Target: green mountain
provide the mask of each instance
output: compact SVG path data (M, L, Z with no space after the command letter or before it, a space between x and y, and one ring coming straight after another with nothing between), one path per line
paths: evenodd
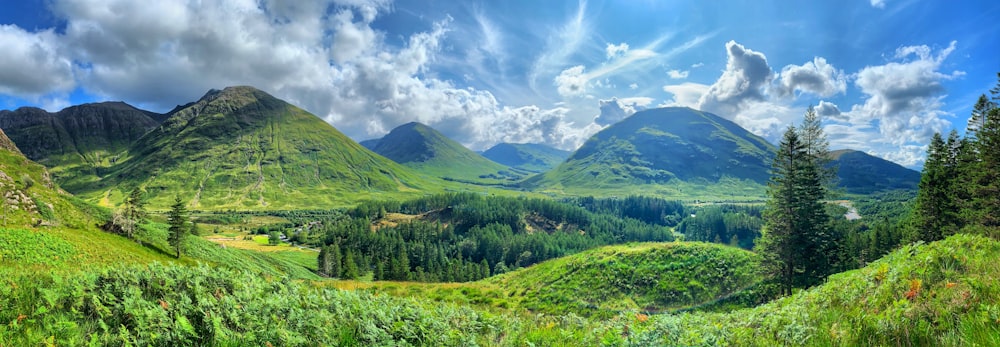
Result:
M404 168L365 149L316 116L252 87L230 87L223 90L212 90L197 102L173 111L170 118L135 142L101 180L76 188L73 192L109 205L121 201L123 194L135 187L143 187L150 197L150 205L157 208L168 206L176 195L190 202L190 207L197 209L279 209L335 207L359 199L410 192L426 187L424 179Z
M570 151L565 151L541 144L526 144L500 143L481 153L484 157L498 163L511 167L527 171L536 172L544 172L556 167L566 159L570 155Z
M138 109L122 102L105 102L72 106L53 114L37 108L23 107L13 111L0 111L0 126L21 149L28 158L51 168L56 180L68 189L73 190L82 185L87 185L96 180L98 176L118 159L118 155L147 132L159 125L162 115Z
M519 179L521 176L502 165L496 163L468 149L457 142L448 138L436 130L420 123L412 122L397 127L376 142L368 142L372 147L373 151L396 162L423 173L448 180L485 184L496 183Z
M737 193L730 187L753 187L750 196L763 194L762 186L769 177L770 163L775 147L762 138L751 133L732 122L716 115L687 108L669 107L641 111L595 134L565 161L553 170L527 180L526 185L545 191L584 192L616 192L634 190L640 185L667 185L675 187L702 187L694 190L704 191L704 186L712 185L721 187L723 194ZM667 191L665 195L692 194L689 188L687 192ZM653 193L652 189L642 189L646 194Z
M838 185L849 193L866 194L878 191L899 189L916 190L921 176L920 172L909 169L895 163L854 150L839 150L831 152L832 165L838 166Z

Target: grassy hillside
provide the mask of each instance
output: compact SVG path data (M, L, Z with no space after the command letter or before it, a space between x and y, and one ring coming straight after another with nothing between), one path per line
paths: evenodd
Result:
M736 248L705 243L638 243L602 247L547 261L525 268L476 282L461 284L422 284L399 282L338 282L338 287L399 296L415 296L434 300L557 315L573 314L593 318L610 318L627 311L639 311L653 313L705 308L721 308L724 303L732 303L731 307L753 302L753 297L759 296L758 276L755 269L760 260L755 254Z
M530 144L500 143L481 153L483 156L490 160L504 165L522 170L533 172L544 172L556 167L572 153L541 144Z
M397 127L384 137L375 142L370 142L373 151L392 160L425 174L450 180L494 184L519 179L521 175L468 149L434 129L420 123L412 122Z
M103 179L73 191L89 199L107 204L119 204L123 195L134 187L143 187L149 196L149 204L154 208L166 208L178 194L192 209L276 209L339 207L365 197L392 197L440 188L435 183L363 148L314 115L251 87L231 87L221 91L211 91L196 103L176 111L169 119L136 142Z
M724 181L744 182L747 186L761 186L766 182L774 146L733 123L715 115L686 108L673 107L641 111L603 130L592 137L563 163L553 170L527 180L526 185L543 191L556 192L591 192L596 189L618 192L645 185L670 187L682 182L703 188Z

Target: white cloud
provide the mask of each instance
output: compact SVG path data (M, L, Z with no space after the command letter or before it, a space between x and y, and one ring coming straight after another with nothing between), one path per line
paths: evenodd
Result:
M558 93L564 97L577 96L584 94L586 91L586 86L589 79L588 77L584 75L584 65L578 65L564 70L557 76L555 78L554 82L557 87Z
M672 69L667 72L669 77L672 79L684 79L688 77L689 73L689 71L684 71L673 69Z
M874 152L894 160L905 166L919 165L922 160L924 147L934 132L944 132L952 124L944 118L953 116L942 109L945 90L941 82L964 74L960 70L945 74L940 71L943 62L956 47L956 41L935 53L926 45L901 47L896 50L895 61L882 65L865 67L856 74L855 85L867 96L863 104L852 106L850 111L843 114L843 122L854 128L875 128L879 136L867 145Z
M691 67L692 69L699 68L705 65L704 64L704 63L699 62L699 63L692 64Z
M815 57L813 60L802 65L787 65L781 71L775 85L772 89L777 94L783 96L791 96L795 91L808 92L823 97L829 97L846 91L846 78L842 70L838 70L821 57Z
M876 8L883 9L885 8L885 1L887 0L870 0L870 2L871 6Z
M66 23L64 32L47 31L27 32L15 26L0 26L0 48L7 56L0 60L0 93L34 98L48 107L67 105L65 96L51 94L81 87L88 93L160 109L195 100L207 90L232 85L253 85L314 113L355 138L379 137L393 127L412 121L424 122L472 148L483 148L500 141L545 143L566 149L573 149L599 128L595 125L576 125L569 120L567 107L544 108L533 105L502 105L490 91L458 87L429 73L446 46L445 40L453 21L445 15L427 30L402 37L402 44L392 43L370 24L392 7L387 0L352 0L293 2L273 0L246 0L139 2L124 0L102 0L100 4L83 0L52 0L53 15ZM503 42L489 22L481 19L478 26L488 37L478 48L488 52L502 49ZM583 37L582 10L566 28L567 37ZM556 53L553 61L573 50Z
M821 100L815 108L817 115L824 118L837 117L841 116L841 112L838 106L834 103Z
M708 91L709 87L708 85L686 82L679 85L667 85L663 87L663 90L673 95L673 99L663 104L662 106L678 106L694 108L696 109L700 107L700 100L704 94Z
M638 89L638 84L634 83L633 83L629 85L629 89L634 90Z
M624 55L629 49L629 45L623 42L617 45L609 43L607 44L606 51L607 59L611 59L620 56Z
M743 104L750 101L765 101L765 89L773 77L772 71L764 54L748 49L734 41L730 41L725 44L728 58L726 68L718 80L710 86L706 93L700 99L699 108L731 119L743 109Z
M0 25L0 50L4 56L0 61L0 94L6 94L38 100L46 95L56 92L66 93L73 89L76 85L73 72L72 62L60 52L61 39L52 29L31 33L27 32L16 26L8 25Z
M605 126L616 123L639 111L646 109L646 106L652 103L653 99L645 97L622 98L624 99L613 98L609 100L599 100L599 104L600 114L594 117L594 124Z

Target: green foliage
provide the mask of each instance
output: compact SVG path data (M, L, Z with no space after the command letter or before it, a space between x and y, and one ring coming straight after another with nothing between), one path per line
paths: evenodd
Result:
M760 289L757 268L760 258L754 254L737 248L701 243L646 243L602 247L577 254L544 262L531 267L491 278L485 282L501 287L512 306L550 314L564 314L571 313L587 316L609 318L623 311L630 310L659 313L715 305L721 300L737 306L762 302L769 296L752 292Z
M73 245L64 240L40 231L33 231L22 229L6 229L0 228L0 264L15 264L26 267L37 265L56 266L72 260L77 253Z
M316 241L323 245L337 244L345 253L352 252L356 263L361 274L380 269L387 270L377 279L458 282L473 281L486 277L497 269L489 269L489 264L502 264L517 268L599 246L634 241L671 241L674 237L667 228L613 215L592 213L580 207L545 199L490 197L468 193L434 195L408 201L366 202L347 212L352 218L325 220L314 230L324 235ZM403 213L420 217L393 225L370 219L388 213Z
M692 241L700 241L727 244L731 246L747 249L752 249L755 241L760 235L763 222L762 217L763 205L729 205L710 205L693 209L692 214L684 218L681 223L677 226L676 231L684 234L685 240Z

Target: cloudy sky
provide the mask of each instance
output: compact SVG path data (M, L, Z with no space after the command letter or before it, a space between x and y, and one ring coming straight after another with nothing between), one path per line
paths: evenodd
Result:
M0 15L0 109L35 106L54 111L75 103L120 100L158 113L197 99L211 88L251 84L308 110L357 140L379 137L394 127L410 121L420 121L479 151L499 142L537 142L572 150L594 132L643 108L681 105L713 112L773 141L787 125L799 122L807 105L818 107L834 148L857 148L911 167L921 166L926 143L935 131L964 130L974 100L997 82L1000 55L1000 1L843 0L820 3L800 1L514 1L350 0L316 1L250 0L40 0L3 2Z

